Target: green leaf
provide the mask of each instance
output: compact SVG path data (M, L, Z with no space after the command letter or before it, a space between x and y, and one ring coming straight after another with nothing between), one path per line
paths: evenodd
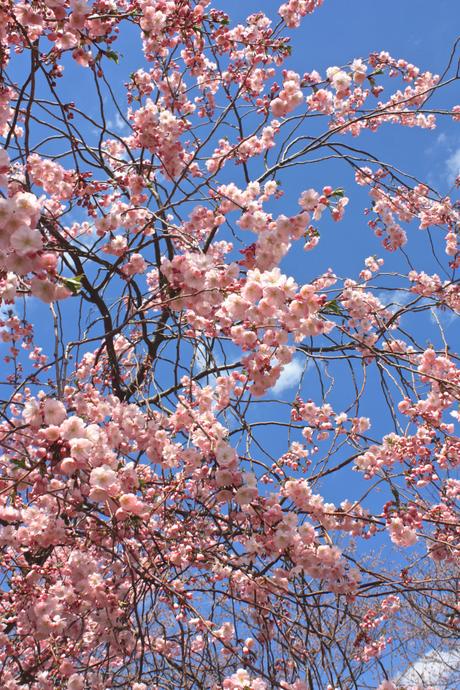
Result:
M117 64L119 63L119 54L118 54L114 51L113 51L110 50L105 53L106 57L113 61Z
M61 281L65 287L67 287L74 295L78 294L81 290L82 285L81 284L84 275L79 275L73 278L65 278L60 276Z
M26 463L24 459L16 458L10 458L10 462L17 467L21 468L22 469L27 469L27 467Z
M336 299L326 303L323 310L326 313L330 313L335 314L341 316L342 314L338 303Z

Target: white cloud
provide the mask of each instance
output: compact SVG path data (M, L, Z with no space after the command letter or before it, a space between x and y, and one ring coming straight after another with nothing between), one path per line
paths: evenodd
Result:
M448 179L449 183L452 184L455 182L456 177L460 175L460 147L446 160Z
M445 329L452 325L459 315L456 312L448 310L443 310L433 306L430 310L430 319L433 324L439 327L440 326Z
M122 130L127 126L125 121L123 119L118 111L117 111L115 115L115 121L116 127L120 130Z
M293 359L292 361L284 366L281 374L278 380L271 390L277 395L295 386L297 386L303 373L305 368L298 359Z
M199 373L203 372L206 368L210 368L209 367L208 361L204 352L199 348L198 347L195 353L195 366Z
M208 359L206 353L202 349L198 348L196 349L194 363L194 373L202 374L207 370L212 370L216 366L220 366L221 364L216 357L215 353L212 353L211 359ZM207 378L206 385L210 385L214 389L218 376L222 374L219 372L210 372ZM202 382L206 380L203 378Z
M460 672L460 650L451 650L439 651L432 649L409 667L397 681L398 685L409 686L413 685L446 687L448 683L452 683Z
M106 123L109 130L116 131L116 130L121 131L126 128L127 124L121 116L118 110L115 114L115 119L109 118Z
M390 312L394 313L407 304L412 299L414 299L414 294L406 290L380 290L374 294L384 307L388 308Z

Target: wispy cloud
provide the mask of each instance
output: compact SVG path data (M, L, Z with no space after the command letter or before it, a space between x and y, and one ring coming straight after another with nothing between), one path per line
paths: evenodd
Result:
M115 113L115 117L116 118L112 119L111 118L107 120L107 125L108 129L113 130L117 130L121 132L123 130L128 126L117 110Z
M460 649L456 649L440 651L432 649L420 658L408 668L398 680L398 685L409 686L419 686L426 687L431 686L446 687L454 682L460 673Z
M454 184L455 180L460 174L460 147L452 153L452 154L446 161L448 180L450 184Z
M214 352L210 361L207 356L207 355L204 351L199 348L198 347L195 353L194 366L194 374L200 374L208 370L212 370L214 366L220 366L221 363L216 356ZM211 373L211 371L208 375L206 383L214 388L218 377L219 373L215 372Z
M433 324L444 329L450 327L458 318L459 314L453 311L449 311L440 309L433 306L430 310L430 319Z
M380 290L374 294L383 306L387 307L390 311L395 312L407 304L410 300L414 298L414 294L407 290Z
M271 390L277 395L298 385L301 377L305 369L304 365L299 360L294 358L291 362L287 364L283 367L282 372L278 380Z

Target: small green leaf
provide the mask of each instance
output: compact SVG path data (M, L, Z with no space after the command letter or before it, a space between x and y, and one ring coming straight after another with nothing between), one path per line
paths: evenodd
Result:
M110 50L105 53L106 57L113 61L117 64L119 63L119 54L118 54L114 51L113 51Z
M323 311L326 313L330 313L335 314L341 316L342 314L338 303L336 299L326 303Z
M16 458L10 458L10 462L17 467L21 468L22 469L27 469L27 467L26 463L24 459Z
M74 295L79 293L81 290L81 283L84 275L79 275L73 278L66 278L59 276L64 286L68 288Z

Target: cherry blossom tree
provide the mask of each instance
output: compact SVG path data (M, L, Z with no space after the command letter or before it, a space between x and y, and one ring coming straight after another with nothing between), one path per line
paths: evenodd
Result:
M1 0L0 5L0 186L0 287L3 360L0 474L1 615L0 686L6 690L164 690L302 690L401 689L404 670L427 649L455 649L460 618L458 481L460 368L452 333L444 324L460 310L458 230L460 215L455 183L449 196L368 150L369 134L419 128L433 131L439 121L460 121L460 106L454 102L459 73L457 45L446 57L446 70L439 76L383 51L355 58L343 65L299 73L292 68L291 39L323 0L289 0L277 8L249 16L243 25L210 0ZM360 253L360 269L341 276L314 259L326 227L344 233L352 204L361 208L359 231L376 253ZM137 68L118 84L128 46Z

